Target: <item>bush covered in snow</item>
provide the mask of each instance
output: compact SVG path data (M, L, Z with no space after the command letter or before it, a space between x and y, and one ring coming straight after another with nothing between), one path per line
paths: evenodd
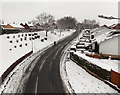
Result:
M102 68L97 66L97 65L92 64L84 59L83 59L79 57L77 57L79 56L74 54L74 53L71 53L70 56L70 58L74 61L79 65L85 69L91 72L92 72L94 73L90 73L92 74L95 73L93 74L97 77L98 75L99 77L103 79L111 81L110 80L110 72ZM97 75L97 76L96 76L96 75Z

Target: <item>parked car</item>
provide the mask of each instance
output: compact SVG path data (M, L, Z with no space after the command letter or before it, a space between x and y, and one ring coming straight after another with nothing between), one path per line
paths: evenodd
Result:
M74 46L71 46L70 50L69 48L70 52L72 51L76 52L76 46L72 45Z

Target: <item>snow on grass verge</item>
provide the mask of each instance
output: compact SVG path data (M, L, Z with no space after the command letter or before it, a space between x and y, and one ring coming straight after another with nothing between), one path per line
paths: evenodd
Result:
M66 71L68 76L67 76L71 85L75 92L76 93L119 93L116 91L108 85L106 84L102 81L98 79L93 76L92 76L88 73L82 68L72 61L70 60L71 61L67 61L66 64Z
M71 62L68 58L68 56L69 52L68 54L67 50L70 46L74 44L75 41L73 41L66 49L63 54L62 59L61 57L60 67L60 71L61 77L63 81L63 84L66 89L66 92L69 93L73 94L73 93L77 94L78 93L92 93L92 95L93 95L94 92L95 94L96 95L98 92L98 94L102 93L106 94L104 93L109 94L107 93L111 94L114 93L114 94L116 93L118 95L118 92L102 81L98 79L91 75L82 68L72 61ZM83 34L79 35L82 36L82 35Z
M0 93L16 93L18 87L21 83L25 83L20 81L27 81L26 80L29 76L32 70L37 62L37 61L39 58L41 53L48 48L50 47L47 47L45 48L41 51L38 52L31 55L23 61L17 66L15 68L7 77L4 82L0 85ZM29 65L30 67L29 72L26 74L25 73ZM27 75L28 76L23 76L25 75L23 74ZM22 78L24 77L24 80ZM25 84L21 85L24 86L24 85ZM21 88L20 90L22 90Z

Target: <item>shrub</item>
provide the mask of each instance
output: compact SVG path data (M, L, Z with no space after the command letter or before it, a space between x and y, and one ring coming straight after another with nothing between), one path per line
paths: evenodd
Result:
M41 42L44 42L44 39L41 39Z
M92 72L103 79L108 80L110 80L110 72L106 70L101 68L102 67L98 67L98 66L91 63L90 63L84 59L79 57L76 55L72 53L71 55L70 53L70 58L74 61L79 65L83 67L85 67Z
M14 46L14 48L17 48L17 46Z
M22 44L18 45L21 47L22 47Z
M13 49L8 49L11 51Z
M20 35L17 36L20 37Z
M12 41L9 42L12 43Z
M7 36L8 40L10 37L11 36Z
M17 43L20 41L16 40Z
M46 40L47 40L47 38L43 38Z
M27 43L25 43L25 46L27 46Z
M20 38L21 41L24 39Z

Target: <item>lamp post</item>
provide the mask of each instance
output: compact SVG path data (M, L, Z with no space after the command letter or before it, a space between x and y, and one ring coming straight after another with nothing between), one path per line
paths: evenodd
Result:
M32 41L32 51L34 54L34 35L32 33L31 43Z

